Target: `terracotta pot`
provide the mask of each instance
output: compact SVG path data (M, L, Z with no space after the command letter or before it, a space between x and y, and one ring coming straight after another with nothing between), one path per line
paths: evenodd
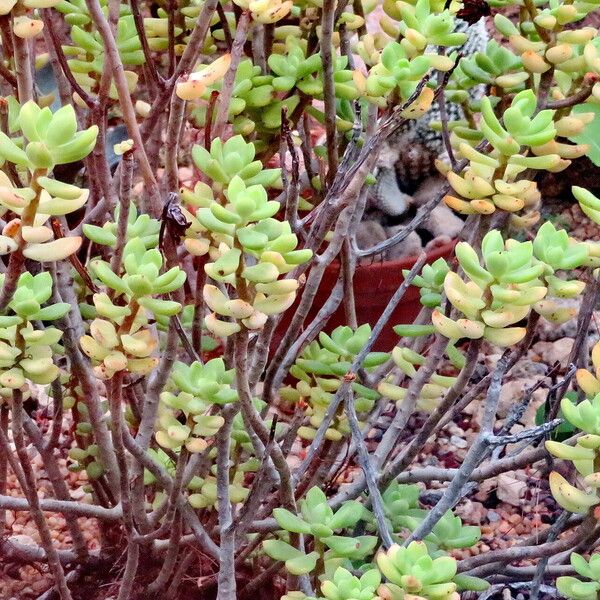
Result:
M413 267L418 257L407 257L402 259L359 265L356 269L353 282L358 325L368 323L373 327L393 295L404 280L402 271ZM414 321L421 309L419 289L411 285L394 311L387 327L383 331L375 344L374 349L380 351L390 351L398 341L398 337L394 332L392 326L398 324L406 324ZM339 262L334 262L326 269L314 302L308 315L306 322L310 322L328 298L337 281L340 267ZM289 325L299 300L287 311L274 336L272 348L276 348ZM427 262L431 263L441 257L448 258L452 253L456 242L452 242L428 252ZM329 320L324 330L329 333L338 326L346 324L344 308L342 303Z

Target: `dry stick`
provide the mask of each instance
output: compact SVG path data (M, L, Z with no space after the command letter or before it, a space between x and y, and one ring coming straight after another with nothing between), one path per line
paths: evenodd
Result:
M130 453L136 458L139 463L154 475L159 483L167 492L171 491L173 485L173 481L163 467L154 461L154 460L147 452L132 436L128 430L124 428L123 433L123 438L125 446ZM196 514L189 504L186 497L180 494L178 501L178 507L184 521L191 529L198 544L208 555L214 558L218 558L219 554L218 549L200 522Z
M231 32L224 9L220 1L217 5L217 12L219 17L219 21L224 33L225 42L230 52L232 47L233 42Z
M159 93L153 103L148 117L144 122L140 130L143 139L147 139L158 124L160 117L167 107L176 82L180 75L192 69L202 50L205 38L218 2L218 0L208 0L203 4L202 9L187 43L183 54L178 62L173 74Z
M578 315L577 329L572 348L568 360L568 364L578 364L581 358L582 350L587 340L587 335L592 316L600 295L600 280L592 275L592 282L587 285L583 296ZM557 392L547 418L554 419L557 415L560 407L560 403L567 391L571 380L569 377Z
M301 221L302 225L312 223L309 231L306 235L307 247L315 251L320 248L337 217L341 208L354 202L353 196L357 196L364 187L364 182L369 171L375 165L381 143L403 120L398 120L398 114L394 113L393 117L384 122L380 130L375 133L376 109L370 109L367 130L367 141L365 145L369 148L369 152L362 151L358 153L358 144L362 130L362 122L360 118L360 111L355 110L355 116L352 137L344 152L341 164L330 187L324 200ZM403 106L409 106L417 97L414 93ZM428 78L423 78L416 88L420 90ZM346 190L358 187L358 191L354 190L350 196Z
M161 211L160 195L155 177L144 148L143 141L137 121L136 113L132 101L119 52L109 24L103 13L98 0L86 0L86 4L93 20L102 38L105 50L107 62L110 67L119 99L124 121L129 135L134 143L134 149L140 166L146 189L150 196L150 203L148 212L154 217L158 217Z
M472 472L469 481L484 481L506 472L513 471L529 466L544 459L548 454L543 446L525 451L520 454L494 461L477 468ZM418 467L402 473L395 479L400 483L423 483L435 481L443 482L450 481L457 475L459 469L451 469L436 467ZM251 527L251 531L258 532L270 532L279 529L275 519L256 520ZM337 508L341 502L349 498L342 498L338 503L337 496L329 501L331 508ZM564 443L574 444L577 436L575 436Z
M541 586L548 564L548 557L544 557L539 562L536 568L535 573L531 581L530 594L530 600L538 600ZM547 540L551 542L556 540L567 523L570 516L569 511L563 511L556 521L552 524Z
M192 327L192 347L198 356L202 357L202 338L204 311L204 307L203 288L206 281L206 276L204 269L205 259L198 257L194 257L193 261L196 271L196 275L194 297Z
M131 0L129 1L134 22L138 35L144 56L145 60L145 71L149 76L153 85L160 90L164 85L164 80L158 71L155 64L146 34L143 18L140 11L138 0Z
M323 86L325 121L326 139L328 162L327 181L328 185L332 184L337 174L338 158L336 116L336 101L334 81L334 67L333 44L332 40L334 25L335 0L324 0L322 10L321 33L321 54L323 66Z
M439 192L430 200L421 206L417 211L414 217L400 230L391 237L366 249L355 248L356 255L361 258L379 254L403 241L428 218L433 209L439 204L451 188L448 184L444 184ZM459 170L465 166L465 160L457 164L456 170Z
M131 150L124 153L123 158L123 162L122 173L120 181L119 202L119 216L117 224L117 237L113 254L110 265L113 272L117 274L120 272L124 248L127 241L128 220L129 216L131 201L131 196L132 176L135 164L134 163L133 153Z
M8 460L8 463L18 481L20 488L25 492L27 488L27 483L21 466L16 456L9 443L8 434L3 431L0 431L0 448ZM25 501L29 511L29 506L26 500Z
M409 287L412 281L426 261L426 254L422 253L402 283L395 292L373 329L366 343L354 360L345 379L336 392L329 405L321 423L307 452L307 456L298 468L294 476L296 481L302 476L319 451L325 437L326 431L329 427L339 407L352 383L348 376L355 374L360 367L389 320L393 312Z
M24 413L22 391L13 389L12 418L12 424L13 438L17 455L23 472L25 487L23 491L30 505L30 513L35 523L39 533L42 546L46 554L48 565L53 576L61 600L71 600L72 596L68 588L63 569L58 554L54 547L50 529L40 506L40 502L37 495L37 483L25 443L23 432Z
M107 116L110 88L112 81L111 71L107 68L102 72L97 93L97 102L88 114L88 125L96 124L98 128L98 135L96 144L90 156L86 158L86 165L89 171L88 178L93 190L97 189L97 194L100 198L99 204L104 201L105 210L112 214L119 202L118 191L119 183L111 174L110 167L105 153L107 126ZM91 222L90 216L93 211L92 204L89 203L82 223L78 229L82 229L84 222ZM115 9L118 8L113 1L109 8L109 15L111 26L116 20Z
M55 19L59 14L55 11L49 8L41 9L41 14L44 25L44 32L48 34L46 39L50 41L53 51L60 66L63 75L68 81L72 89L83 101L91 110L98 102L85 90L81 86L75 79L71 70L68 65L61 43L57 35L57 26Z
M204 143L204 147L209 153L213 137L212 134L212 128L213 124L214 112L220 94L218 90L213 90L210 95L206 112L204 136L203 143Z
M11 27L16 77L17 81L17 92L19 103L22 105L33 98L34 88L34 84L30 53L29 48L29 40L21 38L14 33L14 27ZM26 10L22 5L17 5L11 12L11 26L14 22L14 19L25 15Z
M477 360L479 349L481 345L481 340L472 340L467 351L465 367L461 371L454 385L450 388L437 408L428 418L417 435L400 455L393 462L386 471L385 482L387 483L406 468L414 459L432 434L443 417L452 406L468 384L473 373L477 365Z
M571 107L584 102L591 96L594 85L600 80L600 76L595 73L588 72L584 77L582 84L582 88L576 93L568 97L561 100L548 101L545 106L549 109L558 110Z
M241 589L240 594L241 599L247 598L253 596L259 591L262 586L270 580L283 568L284 564L282 561L277 561L273 563L252 581L248 583L245 587Z
M63 424L64 401L62 384L60 383L60 379L57 378L50 384L51 388L53 407L52 422L49 439L45 443L46 448L52 451L57 447L59 442Z
M418 398L424 386L428 381L440 362L447 344L446 338L438 334L435 339L426 363L420 367L408 388L407 393L389 428L385 432L374 454L375 464L378 469L382 468L395 445L399 436L405 428L408 421L414 410ZM363 474L350 484L342 488L331 501L333 506L338 506L344 501L351 498L356 498L364 489L368 482ZM386 485L391 480L387 475L384 480Z
M8 540L4 538L0 538L0 553L4 563L12 562L17 563L38 563L47 561L47 556L43 547L37 545L23 544ZM55 550L62 566L74 563L77 559L75 552L68 550ZM87 565L101 565L104 561L99 560L99 552L94 552L88 561Z
M276 479L269 468L269 458L271 447L275 443L275 429L277 422L277 414L275 414L272 422L270 438L261 461L260 467L256 473L247 498L243 505L236 515L234 525L235 529L236 541L239 544L244 538L244 534L250 524L252 519L261 507L268 492L276 482ZM246 549L240 553L236 559L236 564L240 563L240 555L245 555Z
M313 487L312 483L316 478L323 465L331 455L333 445L335 444L331 440L325 440L318 457L311 464L303 475L302 479L298 480L295 489L295 495L296 499L300 499L307 492L309 488Z
M155 580L148 586L147 590L149 595L157 595L163 592L176 566L177 558L179 554L180 546L179 545L182 533L182 520L179 514L177 514L171 530L167 549L162 566Z
M235 541L236 533L233 518L229 492L230 478L230 438L232 429L233 419L238 410L235 406L229 406L222 414L224 422L217 434L216 444L217 448L217 493L220 540L217 600L236 600L235 557Z
M509 471L514 471L531 465L544 459L547 455L546 449L542 446L535 448L531 448L523 452L490 462L475 469L471 475L469 481L484 481ZM417 467L399 474L395 479L401 483L427 482L434 481L444 482L453 480L459 469L450 469L434 467ZM564 442L572 446L579 436L574 436ZM552 425L558 421L555 420Z
M7 488L8 462L8 452L0 452L0 537L4 535L4 529L6 521L6 509L2 505L1 499L6 494ZM8 407L4 402L0 407L0 435L1 433L6 439L8 435L9 417L9 412Z
M55 45L53 37L56 38L56 22L53 17L59 15L58 11L46 13L47 8L40 11L44 25L42 32L46 49L48 53L53 72L59 93L60 102L62 106L69 104L73 101L73 90L70 83L65 74L57 51Z
M284 185L285 205L285 220L290 223L293 231L298 230L298 213L299 191L300 167L298 152L293 140L285 109L282 109L281 143L280 156L280 163L283 167L281 171ZM289 152L291 160L291 177L288 181L287 172L285 167L286 161L286 147Z
M341 255L341 271L344 289L343 295L345 316L347 325L353 329L357 329L358 325L354 292L353 281L357 260L350 240L344 240Z
M367 374L364 385L374 388L394 369L395 364L392 358L391 358L380 366L371 374ZM404 338L400 339L397 345L411 348L416 352L421 353L424 349L427 342L427 337L423 336L418 338ZM420 311L413 323L416 325L429 325L431 322L432 309L422 306ZM387 400L382 401L380 400L376 406L376 408L369 417L369 422L374 423L383 408L380 404L387 404Z
M166 135L165 148L165 170L164 183L165 192L177 192L179 188L178 159L179 147L179 143L181 139L180 132L185 120L186 102L180 98L174 93L171 99Z
M325 251L314 258L301 300L289 326L273 357L265 379L265 398L269 399L283 378L282 362L289 359L289 354L285 351L297 337L304 321L311 308L326 268L336 257L350 228L352 217L358 206L365 177L372 169L378 156L374 152L371 156L367 157L346 188L338 194L332 189L330 200L340 204L343 208L336 224L333 238ZM323 231L319 231L312 239L318 239L330 228L325 223ZM323 223L327 222L326 214Z
M148 382L142 416L136 438L136 442L145 450L148 448L153 435L156 417L158 409L159 396L162 391L170 373L172 367L177 357L177 349L179 337L173 320L171 320L169 326L166 344L162 354L161 361L156 369L151 376Z
M497 572L499 564L504 565L517 560L523 560L536 558L549 557L572 548L582 542L586 542L594 538L598 533L597 522L595 518L587 516L573 535L540 545L520 546L514 546L508 549L494 550L459 561L457 566L460 573L467 573L481 577Z
M260 67L262 73L268 72L268 66L265 53L265 28L263 24L258 24L254 31L251 42L252 60L254 64Z
M451 422L488 386L493 374L488 373L464 395L444 417L441 421L437 429L441 429ZM532 312L529 317L529 321L527 326L528 331L525 337L513 353L509 361L509 365L507 371L511 369L523 355L529 347L533 338L537 324L540 318L538 313Z
M227 122L231 100L238 68L244 49L244 44L251 28L250 12L245 10L243 11L236 28L236 33L231 52L231 61L228 69L223 79L213 130L213 137L219 137L223 136Z
M370 498L377 525L384 546L387 550L394 544L390 530L390 525L386 517L381 494L378 486L379 476L371 462L369 453L365 444L358 420L354 403L354 395L352 389L348 388L346 394L345 407L351 431L352 439L357 446L358 456L358 461L366 480Z
M536 568L535 566L527 567L516 567L508 565L510 566L502 566L502 574L497 576L499 581L499 577L506 577L506 581L511 581L530 582L532 577L535 575ZM571 565L549 565L546 569L547 574L553 577L564 575L576 575L577 573ZM487 581L492 580L497 581L496 577L493 576Z
M23 426L29 438L39 453L43 461L45 471L52 486L55 495L57 499L67 501L71 500L70 493L52 450L47 448L42 433L36 424L28 415L24 415ZM71 536L75 550L79 559L84 561L88 554L87 546L77 519L66 519L66 524Z
M289 347L282 359L272 383L267 386L267 395L273 389L278 389L289 368L304 345L314 339L322 329L324 325L337 309L344 297L344 289L346 285L346 280L343 276L339 278L330 295L318 312L314 319L299 332L295 340ZM356 228L362 217L367 199L367 189L363 188L360 192L353 214L347 212L343 213L338 222L342 222L346 235L339 234L346 244L346 238L354 236ZM255 357L259 357L254 360L254 373L257 380L267 361L271 336L269 332L265 332L265 335L260 336ZM345 221L349 215L350 223ZM274 356L272 363L277 361ZM347 274L350 278L352 273ZM284 345L283 341L280 345Z
M259 439L263 446L269 450L272 462L280 477L280 496L283 505L295 512L296 508L292 479L288 465L279 445L273 443L269 448L269 433L262 419L253 404L248 379L248 331L244 329L235 335L234 362L236 370L236 379L240 405L248 433L253 432Z
M384 465L398 438L404 429L415 407L422 390L425 385L430 379L442 358L448 342L444 336L437 334L432 345L426 362L418 370L415 376L408 387L406 396L391 425L385 433L375 452L375 457L379 467Z
M15 75L5 66L3 62L0 61L0 76L6 80L6 82L14 88L17 88L17 80Z
M69 518L73 517L75 518L79 517L94 518L104 521L111 522L116 522L122 520L122 513L120 505L110 508L82 503L74 501L68 501L49 499L40 499L40 507L45 512L51 512L60 513ZM0 495L0 508L16 511L30 511L30 506L26 498L16 498L12 496Z
M481 422L481 429L457 473L439 501L422 522L407 539L405 545L414 540L420 540L428 535L447 510L451 509L460 498L462 492L472 473L485 456L489 443L489 438L492 434L503 378L507 369L509 356L506 352L498 362L494 371L484 406L484 410Z
M342 279L338 279L330 295L313 319L303 330L289 348L285 356L282 361L278 378L275 380L274 389L278 389L289 368L292 364L302 348L313 339L317 336L329 319L335 312L343 300L344 288L344 284ZM267 354L262 366L266 363Z
M127 538L127 556L125 569L117 600L129 600L131 594L139 560L139 545L135 538L135 532L131 499L131 492L129 482L129 471L123 437L123 431L127 426L124 421L122 406L122 392L124 372L120 371L115 374L110 382L109 398L112 427L113 444L120 474L120 492L124 526L126 531Z
M442 129L442 138L446 152L450 161L452 168L455 168L457 163L451 143L448 123L447 106L444 87L442 86L441 91L438 97L438 104ZM442 46L438 46L437 50L437 54L441 56L446 56L446 49ZM442 85L444 79L444 73L440 71L438 74L438 84Z
M436 428L436 432L442 429L451 422L468 406L487 388L491 379L491 373L487 373L480 381L470 388L442 418Z
M165 600L173 600L180 597L178 594L178 589L184 576L190 569L195 558L197 558L194 553L188 553L181 561L177 569L165 596Z
M79 347L79 340L84 332L82 318L78 308L78 300L74 290L68 266L64 263L57 263L56 276L54 291L55 301L63 301L71 304L71 309L67 316L59 321L64 334L62 339L65 351L70 360L72 373L76 376L83 390L83 399L88 409L94 437L99 449L99 456L112 493L118 498L119 486L119 473L112 442L104 416L101 400L99 396L95 377L88 359L84 357Z

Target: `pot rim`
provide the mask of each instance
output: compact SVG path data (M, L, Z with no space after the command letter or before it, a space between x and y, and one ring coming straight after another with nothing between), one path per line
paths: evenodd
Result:
M371 263L357 265L355 271L355 275L360 274L384 272L403 270L412 268L418 260L419 255L415 255L387 261L375 260ZM450 255L459 239L454 240L427 252L426 265L440 258ZM329 271L339 270L339 261L335 260L325 269Z

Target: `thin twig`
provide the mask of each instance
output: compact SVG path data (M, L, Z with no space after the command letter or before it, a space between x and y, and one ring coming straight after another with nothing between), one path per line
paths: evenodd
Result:
M354 395L352 389L348 388L345 401L345 407L353 441L357 445L358 455L358 461L366 479L369 494L378 528L384 546L387 550L394 543L392 537L390 530L390 524L386 517L380 490L379 489L379 474L375 472L374 468L364 441L358 420L354 403Z
M405 279L395 292L373 329L365 345L357 355L352 364L347 375L333 397L313 440L307 452L307 456L298 468L294 475L296 481L302 476L319 450L325 437L326 431L329 427L337 411L340 404L344 399L344 395L351 386L352 381L351 377L362 365L364 360L386 325L394 310L426 260L426 256L424 252L419 258Z
M472 473L485 456L485 451L488 445L488 437L492 431L503 380L508 364L509 354L505 353L496 365L488 391L485 403L480 432L466 455L462 465L439 501L407 539L405 543L407 544L414 540L420 540L428 535L447 510L451 509L461 497L462 492Z

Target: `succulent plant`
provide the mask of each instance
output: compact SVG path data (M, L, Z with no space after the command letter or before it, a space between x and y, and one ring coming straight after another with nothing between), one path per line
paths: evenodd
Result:
M314 551L305 554L282 540L268 540L263 543L263 548L267 555L277 560L283 560L288 571L296 575L309 573L314 570L320 557L330 560L342 558L349 559L362 559L372 553L377 542L377 538L373 536L363 536L349 537L335 534L336 531L350 528L363 518L365 510L361 504L355 501L347 501L335 512L328 506L325 494L318 487L312 487L300 503L300 514L296 515L286 509L278 508L272 512L281 528L288 532L299 533L315 538ZM330 549L325 553L326 548Z
M592 349L591 356L594 372L588 370L583 368L579 368L576 373L576 377L578 385L585 393L586 397L591 398L595 397L600 391L600 342L597 342Z
M41 321L46 322L62 318L72 308L66 303L59 303L43 306L52 296L52 279L49 273L44 272L35 276L27 272L19 277L14 295L8 306L9 313L0 317L0 394L5 397L11 395L14 389L26 389L29 382L40 384L47 384L55 380L59 375L59 370L53 359L63 332L52 326L47 326L42 329L33 326Z
M189 101L198 99L203 95L207 87L223 77L229 67L231 60L230 54L225 54L209 65L202 65L201 70L191 73L185 80L178 82L176 93L181 99Z
M321 586L321 591L324 599L331 600L378 600L379 597L376 592L381 580L381 575L377 569L371 569L362 574L360 578L353 575L346 569L340 567L334 572L332 580L324 581Z
M349 371L353 358L357 355L368 340L371 330L370 325L364 324L354 331L350 328L342 326L337 328L329 335L323 332L319 333L319 341L313 341L304 349L289 371L299 381L293 386L286 386L280 390L281 397L288 402L307 402L306 412L309 417L309 425L300 427L299 435L307 440L313 438L336 391L341 384L344 376ZM379 393L363 385L358 380L351 383L355 394L355 405L358 413L368 412L379 397ZM350 432L346 417L343 413L337 415L325 434L327 439L337 441ZM388 353L374 352L368 354L362 366L368 371L384 363L389 357Z
M400 536L402 530L414 531L425 518L429 511L420 507L419 502L420 489L418 485L400 484L393 481L382 494L386 515L390 522L393 530ZM453 515L452 511L447 511L430 533L424 540L427 544L430 554L435 557L443 555L445 551L460 548L472 547L478 542L481 535L480 527L464 525L459 517Z
M198 169L213 180L213 189L218 192L231 183L234 178L239 177L246 186L260 185L266 187L274 185L280 179L280 169L263 169L261 161L255 159L255 148L253 143L245 141L241 135L236 135L231 137L223 143L220 138L216 138L211 142L210 151L199 145L192 146L192 157ZM203 197L201 205L193 202L194 206L205 206L209 198ZM184 200L189 198L193 200L193 196L184 196Z
M212 312L205 319L206 327L217 336L226 337L240 331L241 327L253 330L262 328L270 315L278 314L293 304L299 284L298 280L290 277L283 279L279 277L292 271L299 265L310 259L312 252L307 249L296 249L298 242L297 236L291 232L290 224L272 218L279 209L279 202L269 201L264 187L258 184L246 185L238 175L232 177L225 192L227 203L223 205L214 199L198 209L191 225L192 232L197 232L195 237L186 239L186 246L196 256L208 251L213 262L206 263L204 268L207 275L217 283L229 284L245 297L231 298L227 292L215 285L208 283L204 286L204 300ZM254 154L247 153L244 159L238 155L239 165L250 164ZM208 191L205 187L195 187L199 191ZM210 239L210 246L204 241Z
M134 238L125 245L123 255L124 274L120 276L112 271L108 262L99 259L90 263L90 270L110 291L112 295L102 292L95 293L93 299L96 316L90 327L90 335L84 335L80 341L83 351L96 362L95 372L99 378L109 378L117 372L124 371L140 374L147 374L158 364L158 357L152 355L158 344L156 336L148 326L149 318L156 315L169 316L179 313L182 307L178 302L154 297L169 293L181 287L186 277L185 273L177 266L160 275L163 259L161 253L155 248L148 250L141 238Z
M412 284L420 289L420 303L426 307L435 308L441 304L442 298L443 286L445 278L450 269L445 259L439 258L432 263L424 265L420 273L413 279ZM406 277L409 271L404 269L403 274Z
M127 221L127 229L125 233L125 241L128 242L135 239L140 239L148 250L156 247L159 239L160 224L158 220L152 218L147 214L143 213L139 214L137 209L134 204L131 204L128 212ZM83 231L87 238L93 242L100 245L108 246L112 248L116 247L120 207L117 206L114 213L113 219L105 222L101 227L87 223L83 225Z
M228 112L228 118L232 125L235 134L250 135L257 129L276 129L281 123L281 112L282 101L278 100L272 83L273 76L263 74L261 68L250 60L246 58L241 61L236 72L235 80ZM201 104L193 112L193 116L200 126L206 125L207 108L205 104ZM202 98L207 101L213 92L218 92L221 88L222 82L217 80L206 88ZM297 104L298 96L292 96L285 101L287 106L291 107L293 103ZM260 139L255 142L260 144Z
M156 435L157 443L166 448L177 449L184 445L191 452L202 452L207 446L206 437L214 436L223 423L223 417L209 413L212 407L237 401L237 392L232 386L235 374L233 370L226 370L223 359L215 358L204 364L197 362L187 365L180 362L175 364L171 377L174 391L164 391L160 397L160 404Z
M299 42L294 37L288 37L285 43L288 47L286 55L272 54L268 60L269 66L274 75L272 82L273 89L278 92L288 92L295 87L302 92L316 98L321 98L323 93L322 70L322 63L320 55L316 54L307 57ZM334 66L334 80L336 97L351 100L356 99L359 95L353 80L353 72L346 69L348 62L347 57L341 56L336 58Z
M562 576L557 578L557 589L562 595L571 600L595 600L598 596L600 589L600 555L596 554L592 555L587 562L583 556L573 552L570 557L571 564L579 576L587 580L582 581L576 577L570 576Z
M586 399L578 404L566 397L561 400L561 411L565 419L576 428L581 430L587 434L579 437L574 445L569 445L565 443L552 440L546 441L546 449L554 456L561 459L571 461L582 478L582 482L589 491L584 491L568 482L561 474L555 471L551 472L549 478L551 491L555 499L562 507L571 512L578 513L587 513L590 508L598 504L600 500L596 492L596 488L600 487L600 473L596 472L597 458L600 447L600 393L591 399Z
M444 556L433 559L429 554L424 542L413 541L406 547L394 545L386 552L380 551L377 555L376 559L378 567L388 581L381 586L389 598L395 600L405 598L410 594L418 598L423 598L429 600L459 600L460 596L457 592L457 585L452 581L456 573L456 560L448 556Z
M95 515L116 557L127 556L118 598L131 598L139 576L132 544L151 539L156 556L187 559L190 544L214 563L219 597L243 595L240 577L257 570L247 590L269 575L291 583L282 600L457 600L462 590L484 590L487 582L458 572L454 551L476 545L482 533L449 510L440 516L419 502L422 486L392 483L379 495L374 491L368 462L386 482L405 451L380 445L371 430L394 419L390 434L407 418L406 390L429 372L415 400L417 411L434 411L441 401L468 396L474 381L464 369L475 351L520 343L539 315L557 325L577 316L575 303L600 266L600 242L578 242L548 221L533 231L542 211L539 171L560 172L585 153L597 163L600 89L600 40L597 29L580 22L600 6L597 0L527 0L512 19L495 10L495 39L481 43L481 18L493 8L516 7L516 0L448 3L444 0L357 0L344 6L322 0L255 0L131 3L102 0L0 0L5 51L0 73L10 95L0 98L0 258L0 413L2 451L14 449L24 475L18 482L40 532L34 556L45 557L59 596L70 599L69 583L47 530L55 502L39 498L27 453L36 448L67 521L76 562L86 567L86 538L78 534L78 517ZM352 237L363 212L362 196L395 158L372 152L391 130L423 144L425 161L400 143L402 158L427 173L436 165L450 187L444 203L477 224L471 241L456 244L455 258L428 263L414 280L423 307L418 322L394 326L399 342L391 352L370 352L356 365L373 332L358 313L350 325L315 332L312 313L299 322L320 273L316 267L341 245L343 286L351 285L355 260L380 247L357 254ZM573 480L553 471L548 479L556 502L567 511L596 518L600 501L600 342L576 374L582 402L573 391L561 401L562 416L581 433L569 441L547 440L548 453L573 464ZM599 561L571 555L577 576L558 578L558 590L572 600L587 600L600 595ZM310 341L289 350L274 345L306 281L310 285L286 338L307 328ZM62 489L60 449L68 450L67 469L86 478L83 504ZM176 561L165 559L148 591L160 598L167 581L176 595ZM600 224L600 198L577 185L572 190L586 216ZM351 390L362 440L342 403L333 411L347 385ZM37 399L40 385L51 401L32 413L24 400ZM310 213L289 223L279 215L290 210ZM54 75L53 88L47 90L38 68ZM452 484L444 492L444 500L458 501ZM426 353L431 338L445 353ZM429 418L415 439L417 444L433 422ZM414 482L421 469L401 474ZM217 348L207 359L207 339ZM353 301L343 298L350 318Z
M235 3L239 6L250 11L254 20L260 23L267 24L272 24L277 22L284 18L289 13L292 8L293 4L292 0L235 0Z
M494 40L490 40L487 44L485 52L478 52L472 55L461 58L457 68L454 72L452 80L456 84L458 89L468 89L479 84L497 85L511 89L519 86L522 82L522 61L509 49L499 44ZM507 19L503 15L498 14L495 19ZM520 83L515 85L517 78Z
M456 245L456 254L460 265L469 279L466 283L453 271L448 272L444 281L444 288L449 301L464 317L457 320L447 317L439 310L434 311L432 320L438 331L450 339L470 338L477 339L483 337L493 343L502 346L511 345L521 340L525 333L525 329L514 325L526 317L532 309L553 322L563 322L573 317L575 313L568 308L560 307L546 298L548 294L564 297L574 297L580 294L583 288L581 282L561 280L553 274L558 270L574 268L584 263L588 255L587 245L570 240L566 231L557 231L549 221L541 227L533 242L520 242L510 239L505 242L500 233L494 229L484 236L481 246L485 267L481 266L478 255L473 248L463 241Z
M441 375L435 372L424 385L417 400L417 406L419 410L432 411L446 392L456 381L456 377ZM403 348L396 346L392 352L392 358L399 371L409 378L413 378L417 372L416 366L424 365L426 358L408 348ZM378 385L378 393L400 403L406 398L407 389L394 384L395 374L391 374Z

